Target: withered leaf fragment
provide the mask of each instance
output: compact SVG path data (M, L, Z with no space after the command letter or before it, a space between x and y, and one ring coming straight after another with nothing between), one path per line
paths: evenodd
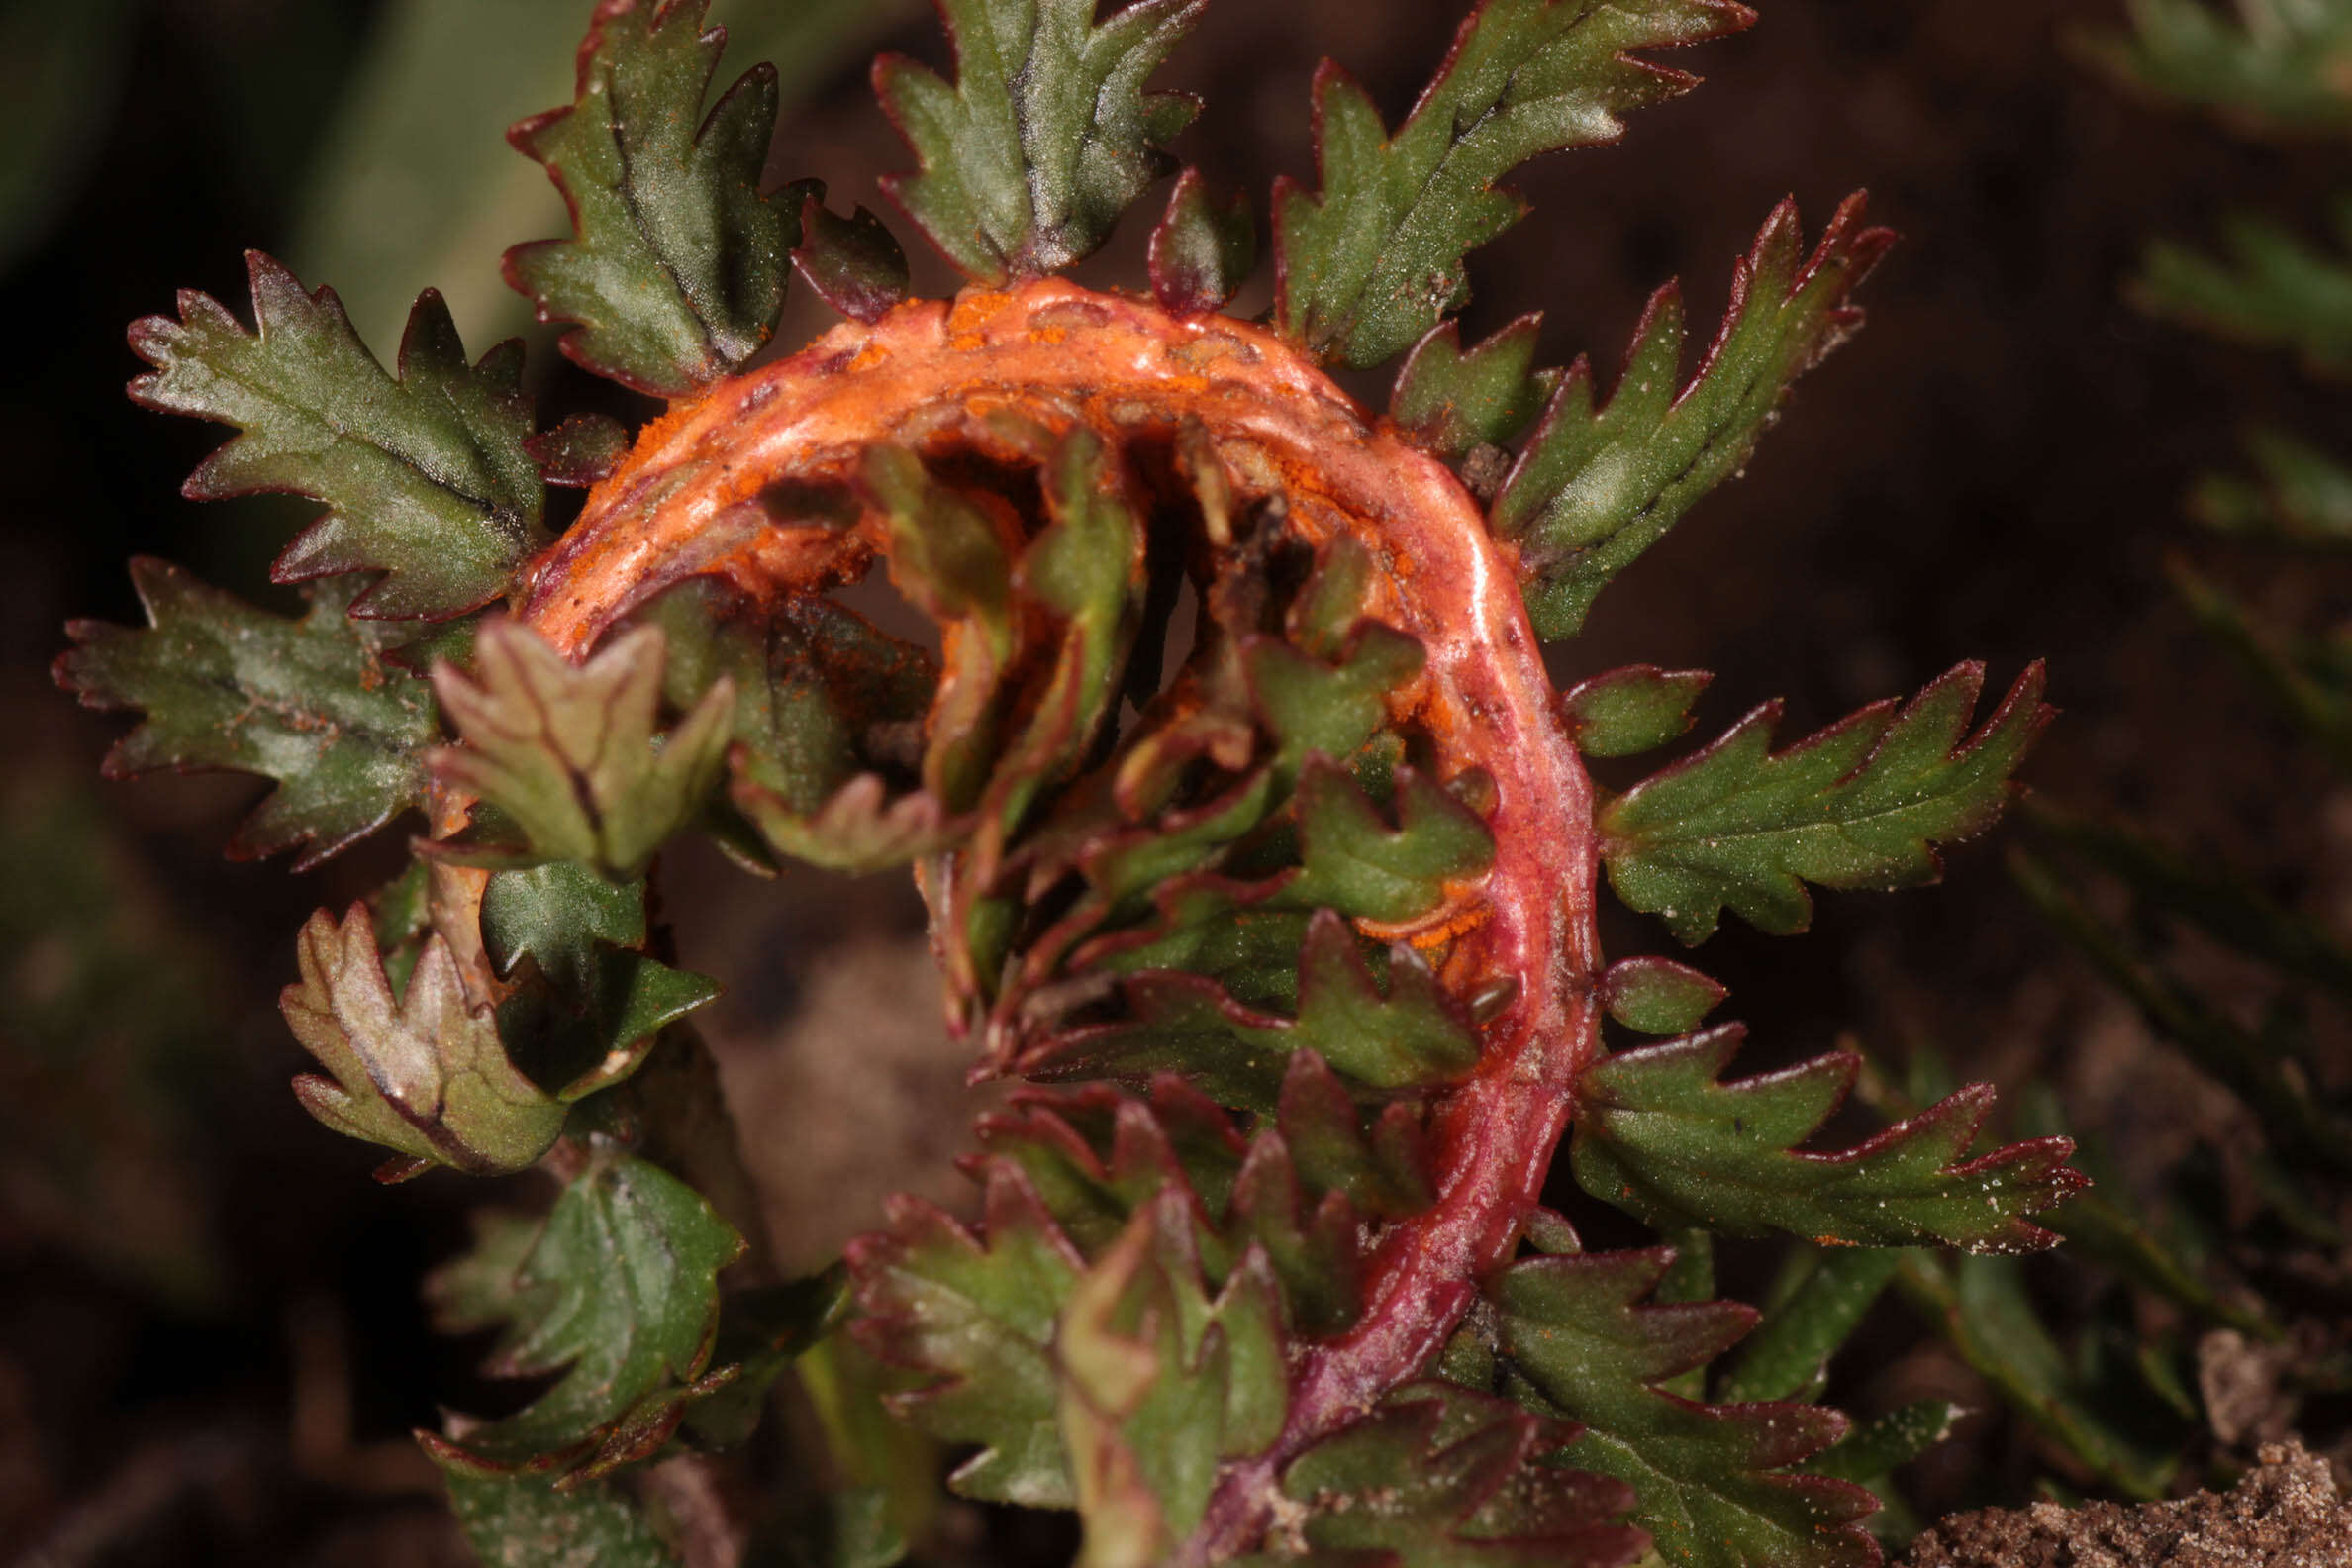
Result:
M433 1163L479 1175L527 1169L555 1142L565 1117L565 1105L531 1082L509 1061L492 1016L469 1009L449 946L438 934L426 943L402 996L395 998L376 946L371 915L355 903L339 924L329 911L317 911L302 931L297 951L302 980L281 993L281 1010L297 1038L332 1076L303 1075L294 1084L304 1108L337 1131L385 1145L406 1158L387 1167L387 1175L410 1175Z

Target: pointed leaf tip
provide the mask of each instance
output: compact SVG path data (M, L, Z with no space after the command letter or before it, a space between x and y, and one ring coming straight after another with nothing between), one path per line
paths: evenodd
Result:
M1610 141L1623 131L1618 113L1677 94L1697 79L1641 58L1638 51L1695 43L1740 29L1754 20L1744 7L1711 0L1673 0L1637 7L1605 6L1590 0L1486 0L1462 23L1446 59L1402 125L1391 135L1367 92L1328 59L1315 74L1313 97L1319 190L1312 194L1285 178L1276 190L1277 321L1282 331L1334 363L1360 368L1381 363L1412 345L1468 298L1465 255L1513 227L1526 210L1523 200L1496 183L1513 168L1541 153Z
M1726 907L1768 932L1803 931L1812 913L1806 882L1827 887L1888 889L1932 881L1941 871L1937 848L1991 827L2013 792L2012 776L2053 711L2041 702L2045 672L2031 664L1972 735L1968 726L1984 681L1979 663L1957 665L1901 708L1892 700L1872 705L1781 751L1771 749L1780 706L1764 704L1710 746L1655 775L1607 805L1598 817L1612 888L1633 909L1662 917L1681 940L1694 945L1712 933Z
M1973 1084L1848 1150L1818 1153L1799 1150L1842 1102L1860 1064L1850 1053L1833 1054L1753 1078L1724 1082L1719 1078L1745 1037L1736 1024L1602 1059L1580 1078L1572 1159L1579 1183L1597 1196L1661 1225L1697 1225L1721 1233L1751 1235L1778 1229L1825 1244L1893 1247L1940 1242L1987 1253L2045 1249L2059 1239L2022 1217L2053 1207L2089 1183L2067 1164L2072 1140L2040 1138L1970 1159L1968 1152L1993 1101L1990 1085Z
M358 338L332 289L307 290L281 263L255 250L246 255L255 326L248 332L223 304L193 290L180 294L180 318L147 317L130 327L130 346L154 368L130 383L130 396L144 407L233 426L241 433L202 461L182 487L189 499L211 500L260 493L297 495L327 504L328 511L288 544L273 566L273 580L292 584L355 571L379 575L350 605L352 614L382 619L445 619L476 608L506 592L520 563L544 543L543 485L526 445L533 424L518 343L501 343L470 365L440 294L427 289L412 308L394 374L387 371Z
M1679 371L1687 329L1680 288L1671 282L1653 295L1628 348L1623 370L1606 404L1599 403L1590 366L1580 358L1557 391L1490 509L1495 532L1521 544L1528 609L1540 637L1572 637L1609 581L1660 538L1705 493L1740 472L1791 384L1858 330L1863 316L1850 297L1894 241L1892 230L1862 227L1865 197L1858 192L1841 204L1810 257L1804 255L1796 207L1786 200L1773 211L1733 274L1729 304L1719 330L1687 382Z
M791 249L798 242L799 199L773 204L757 188L779 105L774 67L755 65L702 112L724 46L724 30L702 28L709 0L601 0L578 55L575 102L520 121L508 133L512 145L544 166L569 207L574 234L510 248L503 267L509 284L533 300L541 321L571 324L558 341L561 351L585 368L656 397L683 397L739 365L767 342L783 301Z
M1173 164L1161 147L1192 120L1200 104L1185 94L1144 91L1143 84L1206 9L1206 0L1135 0L1097 23L1094 0L940 0L939 9L955 51L954 84L905 56L884 55L873 66L874 90L919 163L915 170L883 179L884 190L944 255L975 281L992 284L1058 270L1099 247L1126 207Z
M159 769L229 769L269 777L279 786L239 826L227 848L232 857L259 857L297 847L297 870L307 870L384 825L402 811L422 806L428 782L422 756L441 729L431 688L387 659L398 635L379 624L352 621L345 612L359 583L350 577L309 589L310 610L298 621L261 612L162 561L142 556L131 563L132 576L150 625L141 630L79 620L66 627L74 644L54 662L55 679L89 708L141 710L145 721L108 752L103 771L118 778Z

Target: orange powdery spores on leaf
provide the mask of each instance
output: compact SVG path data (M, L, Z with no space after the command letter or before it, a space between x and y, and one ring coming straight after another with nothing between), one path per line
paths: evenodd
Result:
M534 570L524 618L575 659L654 592L690 576L720 576L756 601L785 601L858 574L884 539L870 506L853 528L773 514L760 497L853 485L864 452L898 442L933 457L953 452L976 417L1016 415L1053 432L1085 427L1113 448L1171 442L1197 429L1222 467L1234 509L1274 503L1292 535L1314 547L1350 539L1375 565L1365 611L1421 642L1427 667L1398 698L1438 750L1441 777L1478 769L1491 777L1494 853L1475 911L1453 910L1461 933L1439 960L1438 979L1455 996L1502 978L1518 982L1517 997L1484 1025L1480 1068L1434 1110L1438 1202L1424 1217L1394 1226L1375 1260L1368 1309L1351 1334L1309 1349L1282 1452L1330 1429L1424 1357L1471 1297L1473 1278L1505 1261L1566 1121L1565 1091L1594 1049L1598 1018L1591 787L1558 719L1509 549L1491 539L1475 503L1448 469L1380 427L1299 349L1267 332L1224 318L1175 319L1151 305L1048 280L895 308L872 327L843 325L795 357L717 386L649 429L621 467L592 493L580 523Z

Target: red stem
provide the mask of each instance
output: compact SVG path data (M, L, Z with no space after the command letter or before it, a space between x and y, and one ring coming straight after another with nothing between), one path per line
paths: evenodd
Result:
M1173 438L1188 420L1205 428L1244 495L1283 492L1293 525L1314 542L1347 531L1369 546L1388 574L1375 614L1423 640L1430 663L1405 704L1445 754L1446 771L1480 766L1496 780L1495 856L1468 923L1456 923L1439 973L1457 997L1500 977L1517 982L1516 999L1488 1024L1478 1074L1440 1099L1433 1116L1437 1202L1380 1236L1369 1268L1366 1312L1345 1336L1311 1345L1295 1364L1285 1432L1267 1453L1229 1466L1181 1561L1199 1564L1251 1546L1271 1514L1281 1466L1427 1366L1476 1295L1479 1280L1508 1262L1568 1120L1568 1088L1595 1048L1599 956L1592 919L1596 866L1590 783L1563 726L1520 597L1518 564L1450 471L1374 421L1290 343L1228 318L1175 319L1149 305L1047 279L1009 291L902 306L871 327L844 325L793 358L722 384L648 429L624 466L593 493L581 521L535 569L524 615L575 658L629 610L682 577L717 573L755 597L813 591L862 569L870 549L862 532L777 522L757 498L780 479L844 480L875 441L923 442L977 409L1010 408L1058 429L1085 422L1114 441Z

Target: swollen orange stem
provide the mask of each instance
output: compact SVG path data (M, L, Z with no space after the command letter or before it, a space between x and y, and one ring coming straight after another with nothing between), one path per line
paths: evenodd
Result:
M1495 859L1477 891L1480 919L1456 923L1439 975L1458 998L1508 980L1513 1000L1486 1023L1478 1072L1437 1099L1432 1122L1437 1203L1380 1237L1368 1271L1367 1311L1345 1335L1310 1344L1294 1366L1287 1428L1267 1454L1231 1465L1187 1555L1198 1559L1245 1545L1264 1529L1281 1464L1427 1366L1476 1295L1478 1279L1508 1263L1568 1120L1568 1089L1595 1049L1599 1019L1592 788L1564 727L1521 599L1515 551L1491 538L1478 508L1449 470L1382 426L1293 346L1264 331L1224 317L1177 319L1151 305L1050 280L899 307L871 326L843 325L796 356L721 384L648 429L622 467L593 492L579 524L533 569L525 616L559 647L580 658L622 615L686 576L720 575L758 599L817 590L863 569L873 548L870 533L776 516L778 484L847 481L870 445L949 441L971 416L1003 409L1061 432L1083 423L1114 444L1204 432L1244 502L1280 493L1292 527L1313 544L1345 533L1368 546L1384 575L1372 612L1426 645L1426 675L1396 700L1435 738L1448 774L1475 765L1493 777Z

